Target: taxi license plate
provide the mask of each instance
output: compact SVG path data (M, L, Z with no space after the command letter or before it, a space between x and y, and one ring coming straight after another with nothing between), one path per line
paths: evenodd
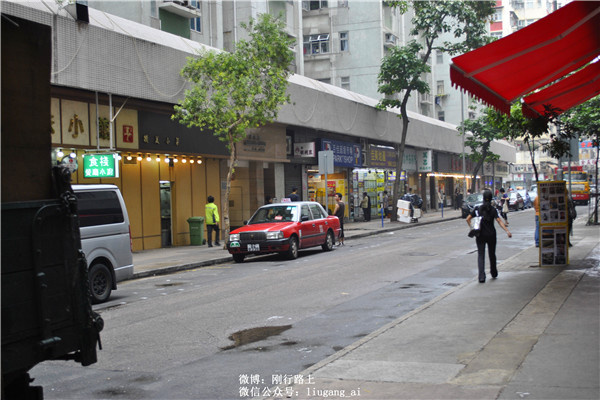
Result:
M258 244L248 244L247 247L247 251L260 251L260 245Z

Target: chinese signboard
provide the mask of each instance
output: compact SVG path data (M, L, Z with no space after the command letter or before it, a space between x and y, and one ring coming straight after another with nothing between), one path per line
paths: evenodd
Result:
M396 151L392 148L386 148L374 145L370 145L369 150L369 155L368 166L373 167L377 167L385 169L395 169L397 165L396 158Z
M417 168L418 172L433 172L432 164L433 166L432 154L432 150L417 150Z
M83 160L83 170L84 178L114 178L119 177L119 170L118 155L114 153L105 153L101 154L85 154Z
M322 140L322 150L331 150L334 154L334 162L335 166L344 167L358 167L362 166L362 157L361 148L359 144L329 140Z
M306 143L294 143L294 156L297 157L314 157L316 156L315 147L315 143L313 142L308 142Z

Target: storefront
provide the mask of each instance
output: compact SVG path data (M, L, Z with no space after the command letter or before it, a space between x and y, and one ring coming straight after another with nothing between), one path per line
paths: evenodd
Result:
M189 226L186 220L192 216L203 216L206 197L212 194L220 203L220 162L227 157L227 148L211 134L188 128L170 119L170 106L161 104L127 101L121 98L110 99L106 96L100 96L97 108L93 93L57 89L59 95L51 99L51 126L53 149L53 161L69 164L73 171L72 184L113 184L119 187L123 195L128 211L134 251L189 244ZM115 174L84 168L85 160L113 158L113 154L116 161ZM93 153L108 157L92 157ZM99 117L96 124L96 109ZM111 130L110 119L114 120Z
M312 201L316 201L320 203L332 214L335 207L334 194L338 193L342 194L342 198L346 205L345 213L345 217L353 221L355 210L357 207L355 192L353 186L349 184L352 177L352 169L362 165L362 154L360 144L336 140L329 140L323 139L318 142L318 148L322 151L333 151L333 157L334 171L330 174L320 174L318 165L313 165L308 168L307 175L308 199Z

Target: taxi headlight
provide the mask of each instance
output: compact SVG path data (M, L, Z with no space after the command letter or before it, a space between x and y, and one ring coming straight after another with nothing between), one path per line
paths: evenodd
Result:
M279 239L283 239L284 237L283 232L281 231L278 231L274 232L267 232L266 235L266 239L270 240Z
M240 239L240 235L239 233L237 234L230 234L229 237L229 241L231 242L235 241L239 241Z

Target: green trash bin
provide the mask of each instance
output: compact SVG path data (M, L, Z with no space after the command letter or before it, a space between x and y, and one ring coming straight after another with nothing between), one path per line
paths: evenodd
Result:
M204 217L191 217L186 221L189 223L190 235L190 245L202 245L204 240Z

